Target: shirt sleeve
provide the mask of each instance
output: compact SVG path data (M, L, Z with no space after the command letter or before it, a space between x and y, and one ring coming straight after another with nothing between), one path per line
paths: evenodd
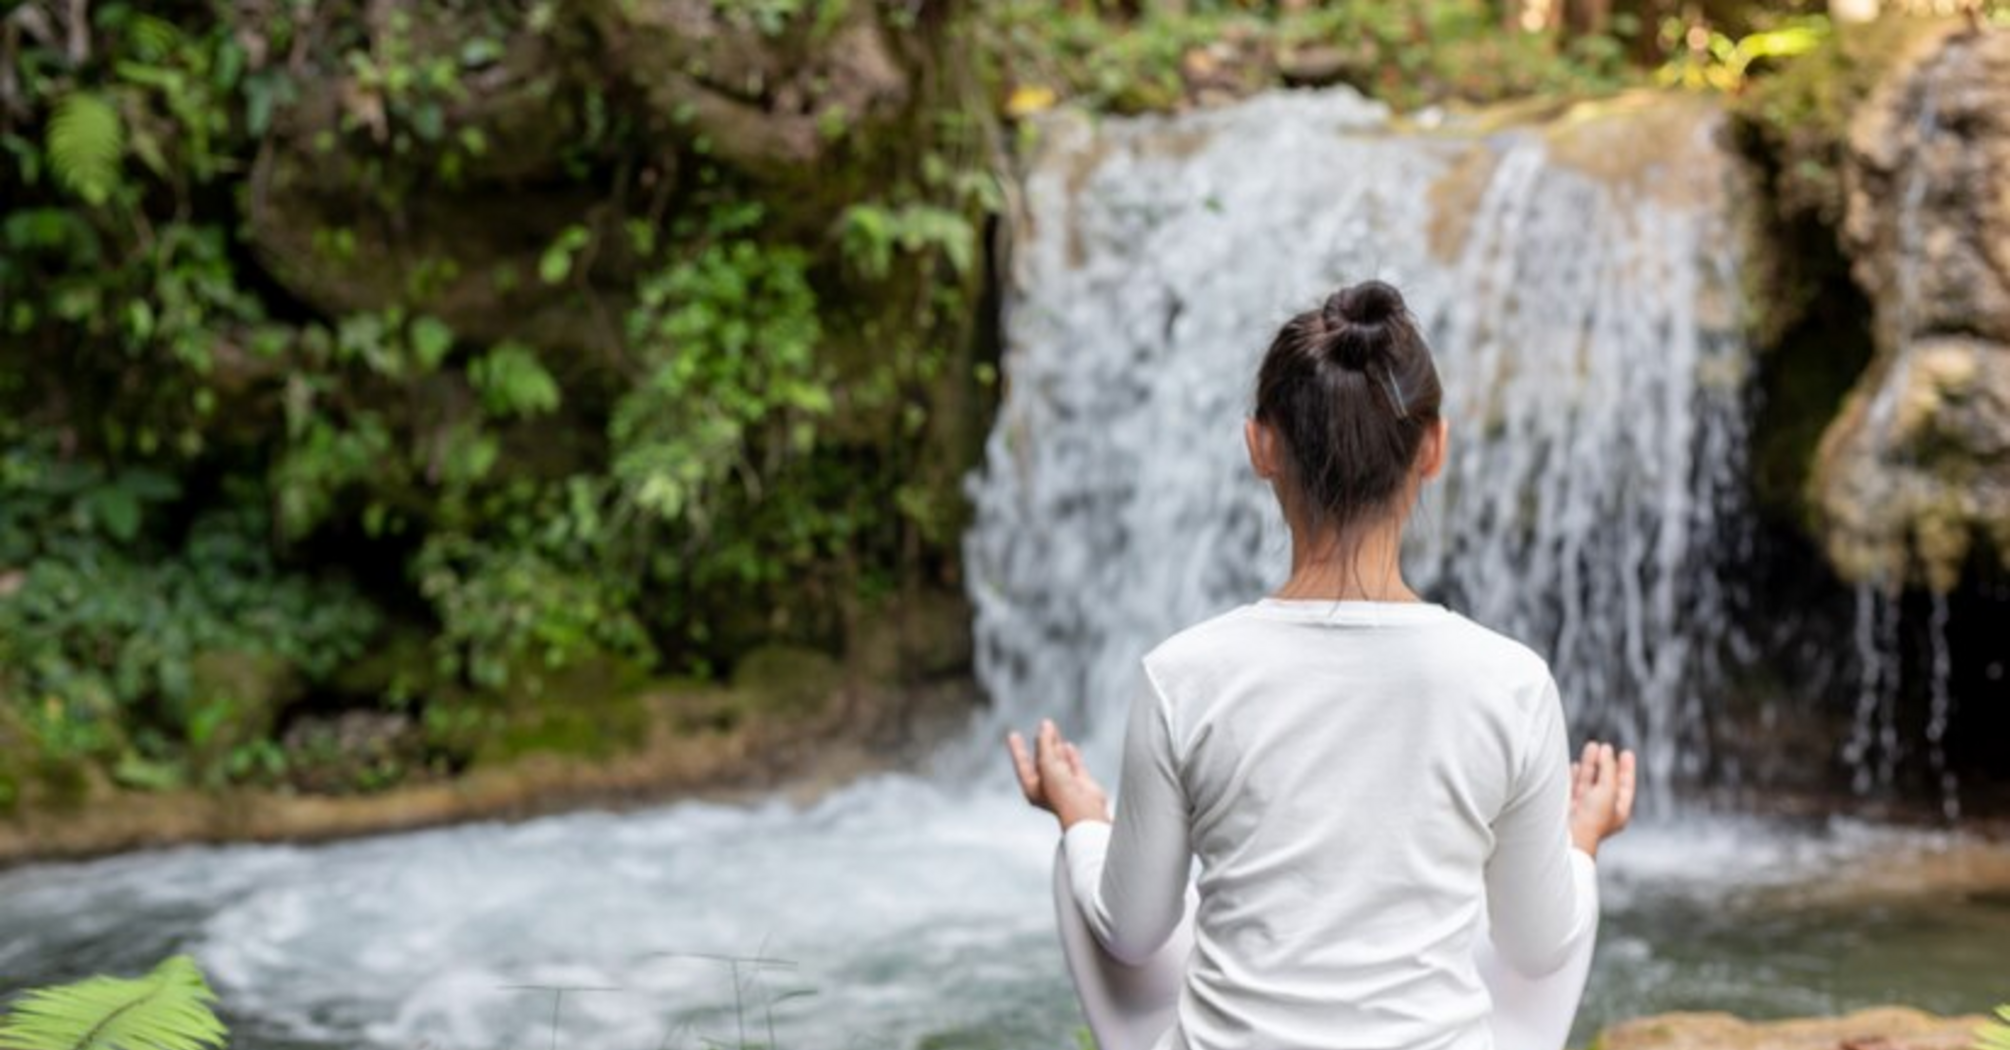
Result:
M1569 753L1563 712L1554 681L1547 678L1531 717L1522 765L1504 808L1493 824L1495 846L1484 870L1493 940L1504 962L1531 978L1552 973L1563 965L1577 941L1596 928L1597 904L1593 859L1571 845L1568 828L1569 788Z
M1168 941L1183 917L1191 862L1188 811L1164 701L1148 671L1141 670L1140 681L1130 704L1114 822L1081 821L1065 832L1064 849L1073 890L1096 940L1115 958L1129 965L1141 965Z

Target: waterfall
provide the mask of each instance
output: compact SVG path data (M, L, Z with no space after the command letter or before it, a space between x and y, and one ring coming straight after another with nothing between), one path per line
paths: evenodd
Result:
M1268 491L1248 473L1240 434L1260 354L1279 324L1341 284L1376 276L1400 286L1438 356L1452 436L1451 466L1414 521L1404 560L1412 585L1482 623L1521 638L1551 660L1576 728L1640 748L1651 794L1664 796L1706 763L1702 722L1714 652L1727 626L1716 557L1742 468L1745 350L1738 332L1735 240L1727 214L1729 163L1714 143L1715 115L1692 101L1620 102L1539 129L1396 131L1386 111L1347 92L1272 94L1229 108L1170 118L1047 121L1027 171L1006 309L1005 395L982 472L971 481L977 521L965 544L982 677L1000 718L1021 724L1055 713L1108 755L1137 658L1168 633L1257 596L1282 579L1288 544Z
M1890 302L1883 308L1881 337L1892 347L1891 369L1898 380L1882 384L1868 406L1867 425L1879 448L1901 448L1907 441L1900 432L1901 402L1933 324L1922 304L1922 287L1931 277L1927 207L1935 188L1931 168L1918 154L1949 146L1943 133L1940 71L1946 61L1944 53L1917 75L1916 111L1910 116L1915 153L1899 174L1895 216L1896 255L1892 262ZM1856 586L1857 624L1855 635L1858 701L1841 757L1852 771L1852 789L1860 795L1892 790L1906 749L1899 733L1899 707L1906 694L1904 583L1889 568ZM1950 686L1954 660L1948 639L1949 613L1945 584L1929 579L1930 614L1924 628L1927 713L1924 737L1928 774L1947 820L1960 815L1959 781L1947 762L1946 737L1956 704ZM1907 492L1887 482L1865 496L1899 506L1931 500L1931 491ZM1919 487L1919 479L1900 473L1899 484Z

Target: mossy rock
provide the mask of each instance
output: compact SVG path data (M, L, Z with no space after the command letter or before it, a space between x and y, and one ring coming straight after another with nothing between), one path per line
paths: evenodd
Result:
M225 650L200 652L192 661L188 699L176 705L171 714L188 739L190 769L202 783L218 783L223 777L230 754L240 746L270 737L282 709L302 696L305 685L294 665L274 653Z
M0 725L0 817L10 816L19 810L25 786L26 767L23 742L10 738L4 725Z
M756 648L741 658L733 673L732 692L752 711L797 716L813 714L822 711L842 683L843 673L838 661L825 653L803 647L774 644Z
M71 813L84 807L100 790L106 779L89 756L78 754L55 754L8 705L8 699L0 695L0 818L25 810L48 810Z
M1747 90L1734 97L1730 108L1735 143L1757 169L1763 192L1755 205L1751 260L1745 268L1751 329L1761 349L1771 349L1792 338L1798 326L1850 279L1839 239L1847 209L1846 162L1852 120L1885 77L1944 27L1929 19L1893 18L1865 25L1844 25L1819 48L1752 82Z
M968 673L973 659L972 613L968 598L960 592L940 587L896 594L855 615L847 647L852 662L868 678L877 683L902 684Z
M391 632L385 643L336 672L327 684L331 691L343 696L376 702L400 703L436 692L439 682L436 656L425 633L415 630Z
M461 705L463 710L487 711L487 717L478 718L471 734L473 760L476 765L496 765L538 753L595 758L602 758L639 748L646 743L652 726L651 709L643 690L644 676L640 666L610 656L528 674L512 674L511 681L530 683L507 694Z

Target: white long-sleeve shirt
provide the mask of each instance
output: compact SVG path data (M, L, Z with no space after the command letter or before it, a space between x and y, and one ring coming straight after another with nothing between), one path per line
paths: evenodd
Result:
M1179 633L1146 655L1131 704L1114 823L1078 822L1065 836L1071 882L1098 940L1119 959L1138 963L1164 944L1180 921L1193 857L1201 861L1196 931L1174 1028L1159 1045L1198 1050L1489 1047L1489 998L1474 968L1474 941L1488 925L1503 961L1531 977L1555 969L1597 915L1571 866L1591 864L1568 840L1569 751L1558 693L1544 660L1525 647L1434 604L1263 599Z

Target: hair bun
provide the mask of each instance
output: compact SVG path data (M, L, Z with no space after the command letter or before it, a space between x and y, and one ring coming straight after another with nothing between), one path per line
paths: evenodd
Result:
M1331 328L1345 324L1369 326L1382 324L1404 311L1405 304L1399 291L1388 283L1378 280L1369 280L1340 289L1330 296L1322 309L1322 315Z
M1322 306L1320 316L1325 329L1326 351L1342 367L1355 371L1365 371L1372 359L1385 358L1391 350L1391 333L1386 325L1402 314L1405 308L1400 292L1386 282L1371 280L1342 288L1331 295Z

